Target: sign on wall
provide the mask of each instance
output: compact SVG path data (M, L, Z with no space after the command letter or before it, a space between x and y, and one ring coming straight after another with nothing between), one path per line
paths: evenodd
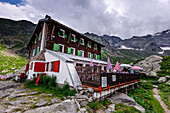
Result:
M107 77L102 77L102 82L101 80L102 84L102 87L107 87Z
M112 81L116 81L116 75L112 75Z

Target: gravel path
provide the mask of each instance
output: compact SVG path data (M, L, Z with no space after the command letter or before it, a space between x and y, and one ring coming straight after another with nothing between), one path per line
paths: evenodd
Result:
M170 110L166 109L169 107L163 102L165 101L162 101L160 96L158 92L160 92L156 89L158 88L154 88L153 90L154 94L154 97L158 100L165 111L166 113L170 113Z

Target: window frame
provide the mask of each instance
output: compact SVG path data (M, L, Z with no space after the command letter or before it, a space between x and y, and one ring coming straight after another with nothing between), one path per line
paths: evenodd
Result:
M71 53L72 55L76 55L75 54L75 48L71 47L70 47L72 52L72 50L73 48L74 52L73 54L72 53L71 51Z
M51 72L53 72L54 68L54 62L51 62L50 69Z
M60 32L60 35L59 36L63 38L65 38L65 30L64 30L60 28L60 31L59 32L63 31L62 32L63 32L63 36L62 37Z
M84 40L83 38L80 38L80 43L81 45L85 45ZM81 44L81 39L83 42Z
M74 40L69 39L72 40L70 41L77 42L75 41L76 39L76 35L72 34L70 35L72 36Z
M63 44L59 44L59 51L57 52L60 52L60 46L62 46L63 48L62 49L62 53L64 53L64 46Z

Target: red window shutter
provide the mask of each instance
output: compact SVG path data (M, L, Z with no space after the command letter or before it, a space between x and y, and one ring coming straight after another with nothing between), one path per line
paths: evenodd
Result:
M25 72L27 72L29 69L29 63L27 63Z
M34 71L35 72L44 72L45 70L45 63L41 62L35 62Z
M61 61L54 61L54 72L59 72L60 62Z

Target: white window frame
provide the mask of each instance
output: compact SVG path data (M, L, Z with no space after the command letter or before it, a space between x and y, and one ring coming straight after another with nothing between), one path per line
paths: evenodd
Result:
M62 49L62 53L64 53L64 45L63 44L59 44L59 49L61 45L63 48ZM60 52L60 51L59 50L59 52Z
M71 53L73 55L75 55L75 48L71 47L70 48L74 50L73 54Z
M84 51L83 50L79 50L82 52L82 57L84 57Z
M84 45L84 39L82 37L80 40L80 43L82 39L82 43L79 44Z
M72 33L73 40L70 41L76 42L75 41L76 36L73 34Z
M65 30L61 29L60 29L60 33L62 30L63 34L63 36L61 36L61 33L60 34L59 36L63 38L65 38Z

